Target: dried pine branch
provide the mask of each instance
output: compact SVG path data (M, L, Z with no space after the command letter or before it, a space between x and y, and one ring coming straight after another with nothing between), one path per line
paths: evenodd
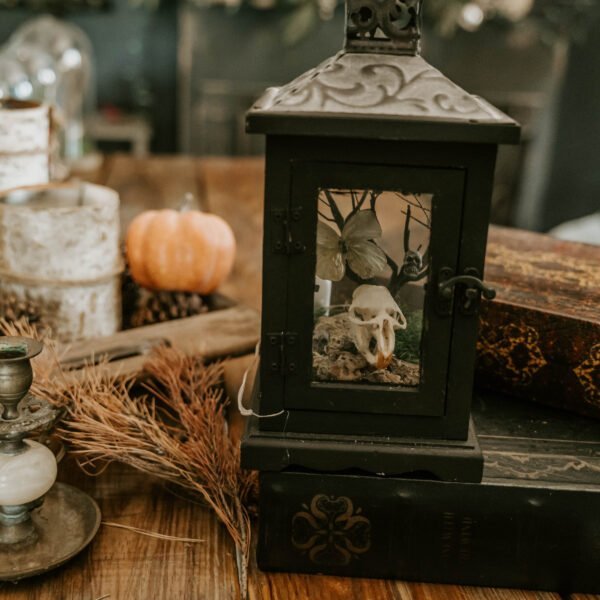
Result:
M101 369L88 369L80 384L63 390L63 401L67 407L67 414L60 431L85 470L96 470L116 461L127 464L136 469L182 487L196 494L210 506L233 539L238 557L241 597L247 596L247 570L250 548L250 518L245 504L255 486L252 474L239 470L239 447L230 440L225 416L226 402L223 396L222 383L223 370L220 364L205 365L201 359L187 356L173 348L158 348L145 366L153 382L147 385L147 395L135 397L131 394L132 378L120 379L103 373Z
M247 506L256 491L255 474L240 470L240 446L230 439L225 412L228 405L222 387L223 369L221 363L205 364L200 357L189 357L174 348L157 348L144 366L150 378L145 395L135 397L131 392L135 379L109 375L105 369L88 367L76 381L61 371L57 345L45 338L46 349L40 358L33 361L36 380L34 392L65 408L66 415L58 431L83 469L90 474L97 474L113 462L120 462L180 487L198 496L213 510L226 529L235 544L241 598L247 597L247 571L250 549L251 525ZM26 324L8 324L0 321L0 330L9 335L21 335L38 338L34 328Z

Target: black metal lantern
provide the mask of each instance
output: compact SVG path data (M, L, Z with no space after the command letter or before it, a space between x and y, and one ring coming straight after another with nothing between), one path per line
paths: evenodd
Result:
M495 294L482 283L490 204L497 145L519 141L519 125L482 99L468 94L419 57L421 0L348 0L345 50L282 88L268 90L247 115L248 132L267 134L262 329L259 376L255 385L253 410L260 416L251 420L243 445L243 463L262 472L306 471L324 473L356 472L387 477L417 476L434 479L477 482L481 480L482 458L469 420L480 295L490 298Z

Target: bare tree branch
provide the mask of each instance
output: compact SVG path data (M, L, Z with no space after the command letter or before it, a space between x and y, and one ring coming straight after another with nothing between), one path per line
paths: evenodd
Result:
M411 212L411 208L410 203L407 207L405 222L403 242L404 248L405 253L409 251L410 247L410 230Z
M386 253L385 252L388 266L389 266L392 271L392 276L391 280L398 277L399 271L399 267L397 263Z
M411 215L412 220L419 224L428 229L430 229L430 226L426 223L417 218L413 215ZM407 212L402 212L402 214L407 214Z
M332 213L334 219L339 228L340 232L342 232L345 223L341 211L340 211L334 198L330 191L325 188L323 191L329 203L329 207Z
M416 194L410 194L410 197L399 192L395 194L401 199L408 205L421 210L425 217L426 221L425 223L420 220L413 218L418 222L425 227L430 228L431 224L430 213L431 213L431 209L426 208Z
M421 209L424 215L426 220L429 227L431 226L431 217L430 219L431 210L424 207L419 197L415 194L411 194L415 201Z
M348 263L347 265L346 263L346 270L345 275L351 280L355 283L362 285L363 284L367 281L372 281L370 280L364 280L352 270Z
M382 192L373 191L369 191L370 197L370 202L371 210L375 211L376 213L376 202L381 193Z
M369 191L365 190L361 198L358 203L357 208L357 210L360 210L362 207L367 198L368 194L368 192Z
M320 211L318 211L318 214L323 220L337 224L335 220L331 217L327 217L325 214Z

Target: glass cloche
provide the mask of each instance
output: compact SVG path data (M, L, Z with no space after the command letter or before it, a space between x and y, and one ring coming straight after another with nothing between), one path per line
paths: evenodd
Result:
M24 99L33 99L51 104L55 109L54 118L61 134L61 156L68 161L78 160L84 153L84 137L83 116L95 107L95 86L93 52L91 42L85 33L76 26L48 15L44 15L28 21L11 36L1 55L0 61L6 61L5 69L17 62L29 83L16 80L17 76L13 75L16 83L12 85L11 95Z

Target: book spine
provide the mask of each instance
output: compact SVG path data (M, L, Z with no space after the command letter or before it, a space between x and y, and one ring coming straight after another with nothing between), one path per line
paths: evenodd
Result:
M289 571L345 576L391 578L425 582L534 589L572 593L600 593L600 579L597 572L600 553L600 492L512 485L448 483L332 474L296 473L260 473L260 526L258 548L258 565L264 570Z

